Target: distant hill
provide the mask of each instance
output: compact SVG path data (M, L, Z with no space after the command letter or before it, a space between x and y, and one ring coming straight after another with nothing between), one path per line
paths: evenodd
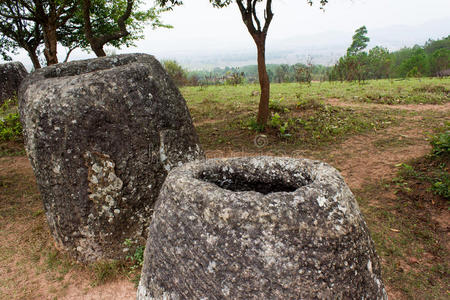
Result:
M294 64L299 62L305 63L310 56L314 64L333 65L339 57L343 55L350 44L352 39L353 32L344 32L330 31L319 34L295 36L283 39L278 39L269 35L267 45L266 55L267 63L278 64ZM368 35L371 39L369 48L379 45L387 48L390 50L397 50L406 46L412 46L416 44L424 44L429 38L438 39L450 34L450 18L425 23L419 26L411 26L399 25L376 29L368 28ZM255 64L256 58L256 49L246 49L237 47L231 48L224 47L221 52L210 52L201 49L195 52L182 54L177 52L176 55L166 52L166 56L176 60L185 67L192 70L197 69L211 69L215 67L235 66L236 67Z

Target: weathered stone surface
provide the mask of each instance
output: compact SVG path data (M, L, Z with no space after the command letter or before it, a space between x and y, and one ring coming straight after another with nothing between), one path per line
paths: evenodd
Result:
M338 172L329 165L317 161L282 158L260 157L210 160L187 164L170 172L161 190L150 227L137 299L387 299L381 278L379 261L367 228L353 195Z
M17 94L20 84L24 78L28 75L28 73L22 63L18 62L11 62L13 63L0 64L0 105L4 103L5 100L11 98Z
M169 170L183 163L204 157L184 99L157 60L152 56L140 54L107 57L56 65L39 70L27 77L21 86L19 96L19 107L24 127L27 153L32 164L42 196L49 225L58 246L68 251L80 261L92 261L100 259L119 258L127 254L123 244L125 239L137 240L146 238L146 232L160 188Z

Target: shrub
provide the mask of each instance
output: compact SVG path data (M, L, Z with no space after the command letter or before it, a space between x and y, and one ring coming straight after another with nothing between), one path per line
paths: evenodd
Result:
M450 175L446 172L442 172L440 177L436 178L432 184L432 190L435 194L439 195L444 198L450 200Z
M9 113L6 117L2 118L0 118L0 141L4 141L19 140L22 138L22 126L20 122L19 114L17 113Z
M269 102L269 108L273 111L278 112L285 113L289 112L289 108L286 107L284 103L285 101L283 97L279 99L270 99Z
M432 147L432 155L435 156L448 156L450 152L450 129L448 129L443 132L433 136L430 142Z

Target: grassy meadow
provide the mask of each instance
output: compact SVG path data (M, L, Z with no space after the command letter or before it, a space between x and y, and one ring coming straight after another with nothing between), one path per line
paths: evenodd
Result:
M363 84L334 82L314 82L310 85L294 83L272 84L270 106L272 115L266 127L262 128L255 123L259 97L259 85L181 87L181 91L187 102L202 145L208 157L223 157L249 155L273 155L310 158L324 160L340 170L356 197L366 220L382 263L383 277L390 299L446 299L450 298L449 281L450 244L449 227L450 219L449 190L450 78L436 79L420 79L367 81ZM105 262L87 266L79 265L54 248L46 223L39 194L20 136L8 139L0 136L0 299L58 299L75 295L79 297L90 295L112 288L111 284L118 282L118 286L129 285L130 298L134 298L134 285L139 275L141 255L137 252L124 262ZM15 102L0 111L0 121L15 111Z

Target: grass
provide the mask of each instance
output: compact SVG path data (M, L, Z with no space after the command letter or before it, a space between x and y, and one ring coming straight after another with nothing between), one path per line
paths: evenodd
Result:
M17 104L17 98L6 99L0 107L0 157L11 156L17 156L24 155L22 136L22 127L20 123Z
M436 220L449 209L448 202L443 198L433 194L423 182L409 178L402 181L408 185L399 185L397 180L366 185L363 189L354 191L357 196L366 219L379 256L382 261L382 272L385 283L408 299L445 299L448 295L447 287L450 283L450 277L448 260L450 255L446 246L448 240L445 232ZM396 191L395 196L392 195L392 191Z
M449 297L450 273L448 239L447 233L448 213L450 206L450 155L448 131L449 123L445 127L435 129L437 133L432 136L431 141L432 148L430 154L397 165L398 169L397 176L390 181L366 185L364 189L355 191L359 197L359 201L368 223L379 255L384 262L383 267L384 280L390 287L399 291L409 299L444 299Z
M389 80L370 80L363 84L343 82L314 82L310 85L294 83L271 84L271 101L283 101L287 107L294 107L298 102L319 101L325 101L329 99L338 99L345 101L385 104L440 104L449 102L450 78L423 78L421 79ZM226 119L228 115L242 114L255 112L260 97L253 91L259 91L259 85L239 85L233 87L225 86L184 87L180 89L190 105L191 110L195 123L207 119Z
M388 104L447 103L450 79L423 79L370 81L362 85L350 83L314 83L310 86L297 84L273 84L270 105L273 114L264 132L259 132L255 120L259 98L257 85L185 87L181 90L186 99L203 147L207 151L235 152L242 151L243 155L258 154L291 155L300 150L302 156L325 160L340 168L342 160L351 161L360 158L341 149L341 142L348 142L355 135L362 136L378 151L384 155L425 143L425 133L445 124L449 117L445 111L408 111L373 105L365 107L363 103ZM412 166L414 172L401 172L389 180L379 181L375 179L354 190L369 227L382 263L385 283L401 298L420 299L445 299L448 295L449 252L444 246L449 241L437 220L448 212L448 202L432 190L435 179L449 171L439 163L431 163L426 157L415 161L403 161L404 165ZM43 282L48 285L46 293L58 298L73 283L72 276L85 278L91 286L100 286L106 282L120 278L138 282L143 249L135 245L126 261L106 261L86 266L79 265L54 247L33 175L24 157L23 142L19 141L0 141L0 272L0 299L43 298L45 293L39 291ZM328 101L331 97L345 103L359 102L353 107L331 106ZM263 149L256 146L253 139L262 134L268 143ZM18 110L14 103L4 110L0 110L0 117ZM447 149L447 139L433 139L440 149ZM343 151L335 161L329 154L333 151ZM409 129L421 132L417 135L403 134Z

